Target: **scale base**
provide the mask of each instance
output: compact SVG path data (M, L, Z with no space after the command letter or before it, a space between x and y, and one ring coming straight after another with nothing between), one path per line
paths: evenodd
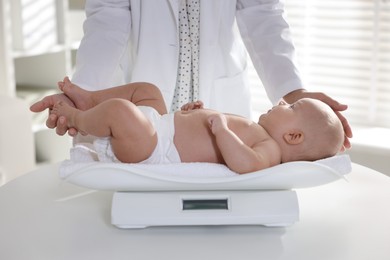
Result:
M299 207L296 192L291 190L279 190L277 191L180 191L158 192L115 192L113 198L111 216L111 220L112 224L120 228L143 228L151 226L225 225L260 225L273 227L288 226L299 220Z

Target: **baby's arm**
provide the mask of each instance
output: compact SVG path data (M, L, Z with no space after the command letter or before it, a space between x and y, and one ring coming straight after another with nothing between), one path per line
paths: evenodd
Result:
M230 169L240 174L247 173L267 168L276 164L274 159L278 152L272 142L272 140L268 141L260 141L251 148L247 145L231 130L228 127L226 118L224 114L213 114L208 119L212 133L213 133L216 139L217 146L218 146L226 164Z

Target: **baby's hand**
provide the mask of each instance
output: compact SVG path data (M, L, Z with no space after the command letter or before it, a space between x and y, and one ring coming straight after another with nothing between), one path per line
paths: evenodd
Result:
M203 109L203 105L204 105L202 101L198 100L199 101L190 102L182 106L181 109L182 111L186 111L198 109Z
M218 113L220 114L213 114L208 117L208 119L209 125L211 130L214 135L219 131L223 129L228 129L226 117L224 114Z

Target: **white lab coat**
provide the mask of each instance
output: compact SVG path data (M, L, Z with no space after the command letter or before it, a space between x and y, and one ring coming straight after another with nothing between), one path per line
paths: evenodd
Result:
M245 74L247 50L264 85L271 102L275 103L283 96L291 91L303 87L293 59L293 47L288 26L283 17L283 5L277 0L200 0L200 50L199 79L199 99L203 101L206 107L250 117L250 93ZM168 108L171 103L176 83L179 47L178 42L178 18L179 0L87 0L85 9L87 16L84 26L84 37L81 42L77 55L76 70L72 80L77 84L87 89L100 89L119 84L116 80L119 71L123 82L135 82L139 81L150 82L158 86L161 90ZM234 30L236 21L239 31Z

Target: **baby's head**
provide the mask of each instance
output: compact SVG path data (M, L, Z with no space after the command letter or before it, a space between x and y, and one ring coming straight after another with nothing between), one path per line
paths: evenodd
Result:
M334 111L327 104L315 99L305 98L299 100L292 104L281 102L266 113L260 116L259 123L281 147L282 153L282 162L305 160L312 161L332 156L336 154L342 147L344 139L344 131L341 123Z

